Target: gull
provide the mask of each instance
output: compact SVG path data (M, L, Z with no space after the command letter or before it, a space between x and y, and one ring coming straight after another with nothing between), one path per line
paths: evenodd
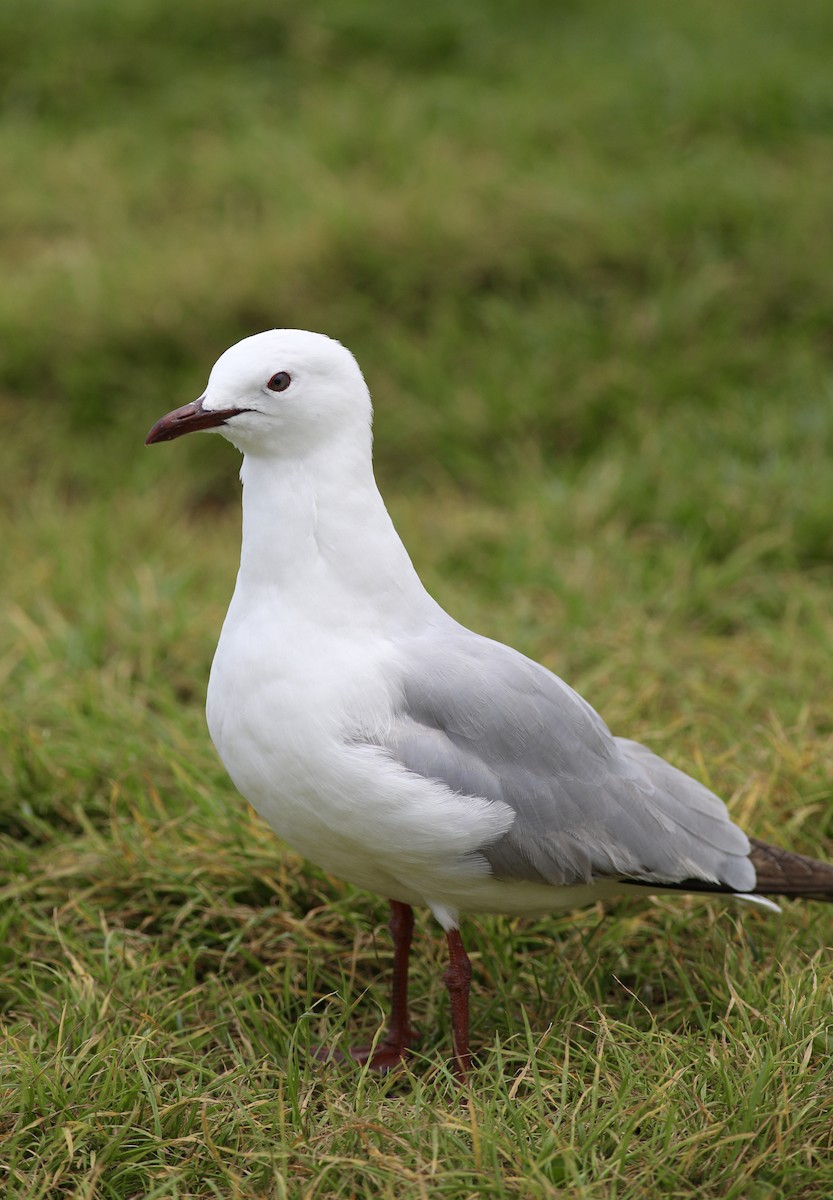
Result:
M626 894L678 891L729 895L775 907L763 894L833 900L833 867L747 837L715 794L637 742L614 736L594 709L553 673L504 644L479 636L452 619L424 589L373 479L370 394L354 356L340 343L319 333L279 328L245 338L219 357L201 398L163 416L147 434L147 444L168 441L195 430L218 431L242 453L243 521L240 569L211 669L206 708L210 736L234 785L282 839L323 870L388 899L394 951L391 1017L384 1037L372 1047L352 1048L351 1057L387 1071L405 1057L416 1041L408 1009L408 969L415 905L428 907L446 935L455 1072L464 1082L470 1067L469 1000L471 969L458 926L463 913L540 915Z

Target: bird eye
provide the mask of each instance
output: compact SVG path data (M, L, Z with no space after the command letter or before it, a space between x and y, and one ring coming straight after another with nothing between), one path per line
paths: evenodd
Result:
M267 384L268 389L277 392L281 392L287 389L291 382L291 377L287 372L281 371L271 377Z

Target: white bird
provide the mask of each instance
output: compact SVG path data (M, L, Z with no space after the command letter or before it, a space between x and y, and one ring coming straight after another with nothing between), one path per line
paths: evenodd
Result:
M407 975L414 905L427 905L447 935L456 1071L464 1079L469 1065L468 1008L470 969L458 928L461 913L540 914L630 892L677 890L733 893L752 900L761 892L833 900L833 867L747 839L711 791L638 744L612 735L596 711L555 675L518 652L461 627L427 594L396 532L373 478L370 394L354 357L339 342L312 332L280 329L245 338L218 358L201 398L161 418L147 435L147 443L170 440L193 430L217 430L243 453L243 532L240 571L212 666L206 704L211 738L234 784L281 838L323 869L389 899L395 951L392 1013L387 1035L375 1048L371 1064L385 1070L404 1056L415 1039L408 1016Z

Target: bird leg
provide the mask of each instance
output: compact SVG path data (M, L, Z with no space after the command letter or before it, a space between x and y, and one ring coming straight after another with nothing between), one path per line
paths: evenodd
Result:
M469 1000L471 973L471 963L465 951L459 931L455 929L446 933L449 952L449 965L444 974L444 980L449 992L452 1017L452 1029L455 1063L455 1072L459 1081L465 1084L471 1062L471 1056L469 1048Z
M409 956L413 933L414 921L413 909L409 905L391 900L389 927L393 940L394 950L391 1015L385 1035L377 1044L351 1048L346 1052L350 1058L361 1063L368 1062L373 1070L388 1071L406 1057L417 1036L409 1021L408 1008L408 980Z

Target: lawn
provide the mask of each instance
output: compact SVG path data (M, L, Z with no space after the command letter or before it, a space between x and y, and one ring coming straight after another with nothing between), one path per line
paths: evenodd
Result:
M463 929L474 961L473 1042L479 1062L462 1096L451 1077L442 935L420 913L411 987L422 1046L407 1070L387 1078L313 1060L310 1048L382 1029L391 957L384 901L325 876L281 845L234 792L212 750L203 719L205 683L240 551L237 455L217 437L143 449L143 435L158 415L199 395L214 358L237 338L278 324L322 330L356 352L375 398L378 477L396 522L429 589L461 621L546 663L585 695L616 733L641 739L721 793L747 831L803 852L833 859L833 221L833 11L824 0L719 2L430 0L409 10L377 0L240 0L6 1L0 10L0 247L0 546L0 1170L8 1197L114 1200L220 1197L673 1198L828 1198L833 1192L833 908L785 902L781 917L693 897L650 899L538 921L479 919Z

